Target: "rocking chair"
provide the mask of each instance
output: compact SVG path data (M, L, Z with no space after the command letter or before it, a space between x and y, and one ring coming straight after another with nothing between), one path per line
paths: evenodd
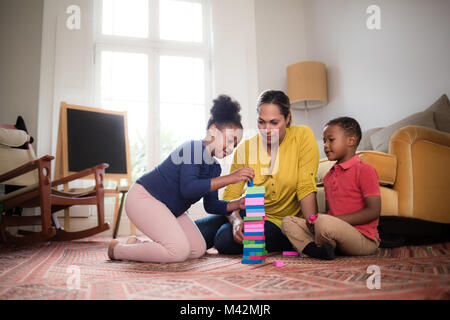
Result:
M0 125L0 184L21 186L20 189L0 196L0 238L2 242L20 245L32 242L48 240L74 240L94 235L109 229L109 224L104 222L104 192L103 181L107 164L100 164L96 166L51 182L51 161L55 157L47 155L37 159L32 148L29 135L25 131L17 129L14 125ZM98 225L89 229L73 232L67 232L60 226L56 212L75 205L97 205ZM74 192L59 191L56 187L90 175L95 177L95 186ZM16 216L8 215L7 212L16 207L31 208L40 207L40 216ZM41 232L18 230L18 234L23 236L15 236L9 233L7 227L29 226L32 225L41 225ZM25 145L25 149L17 147Z

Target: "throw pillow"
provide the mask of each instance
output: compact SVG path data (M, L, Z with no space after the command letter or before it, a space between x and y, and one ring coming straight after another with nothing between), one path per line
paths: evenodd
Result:
M362 135L361 140L357 149L358 151L369 150L373 150L373 147L371 143L370 138L373 134L384 128L382 127L376 127L378 128L373 128L363 132Z
M450 109L450 102L446 94L444 94L428 108L424 111L432 111L434 112L439 111L437 112L448 110Z
M446 94L444 94L428 108L427 107L426 111L434 111L434 120L437 131L438 130L446 132L450 132L450 102Z
M431 111L425 111L416 113L393 124L382 129L371 136L370 140L374 150L387 153L388 151L390 138L397 130L405 126L411 125L415 125L420 126L436 129L434 121L434 113Z

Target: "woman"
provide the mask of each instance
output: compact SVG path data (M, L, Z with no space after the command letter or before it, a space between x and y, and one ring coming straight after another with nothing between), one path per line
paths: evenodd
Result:
M249 168L242 168L229 175L220 177L221 167L215 158L222 158L231 153L242 138L242 128L239 104L227 96L222 95L215 100L207 127L207 134L204 140L198 140L188 141L176 149L159 165L155 169L139 178L131 187L126 200L126 213L133 224L153 241L140 241L136 238L132 238L123 245L114 239L110 244L108 252L110 260L128 260L146 262L158 262L163 263L184 261L188 259L201 257L206 251L205 241L195 224L185 212L193 204L203 198L204 207L207 212L228 216L231 212L245 207L244 198L228 202L219 200L217 190L227 185L243 181L250 181L254 178L253 170Z
M253 169L255 174L254 185L260 185L265 186L265 212L267 219L264 225L264 230L266 241L266 250L270 252L288 250L292 250L292 246L281 230L282 219L287 216L301 216L308 219L311 214L317 214L317 208L316 195L317 189L315 180L317 175L319 156L319 149L312 130L305 126L291 126L292 118L289 97L281 91L267 90L260 95L257 105L259 134L239 145L235 152L230 172L249 167ZM245 210L237 210L229 216L212 216L197 220L196 224L204 237L208 248L215 246L219 253L230 254L242 254L243 226L243 218ZM222 199L227 200L239 199L244 193L245 180L226 187Z

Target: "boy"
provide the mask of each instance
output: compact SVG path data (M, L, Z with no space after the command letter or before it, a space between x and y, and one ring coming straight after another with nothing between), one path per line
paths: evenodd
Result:
M359 158L355 153L361 138L361 130L357 121L349 117L341 117L329 121L325 126L323 136L325 154L330 161L337 161L324 178L324 185L327 214L319 214L316 220L310 222L309 216L304 219L293 216L285 217L282 222L282 231L288 238L298 252L302 252L311 257L331 260L335 258L335 248L348 255L369 255L376 252L380 242L377 229L381 206L380 192L377 171L368 164L361 162Z

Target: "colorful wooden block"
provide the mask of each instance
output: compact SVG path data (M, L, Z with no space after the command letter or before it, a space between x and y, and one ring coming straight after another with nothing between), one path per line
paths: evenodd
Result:
M267 254L267 251L263 248L252 248L250 249L244 249L243 254L243 256L254 255L261 254ZM263 251L256 251L258 250L262 249L261 250Z
M245 256L263 256L267 255L267 251L265 250L263 251L248 251L248 252L243 255Z
M258 228L246 228L244 225L244 232L264 232L264 227Z
M244 227L245 225L258 226L264 226L264 221L262 220L256 220L252 221L244 221Z
M265 244L265 240L243 240L243 243L244 245L249 244Z
M283 261L279 260L274 260L273 263L276 267L280 267L284 266L284 265Z
M265 248L265 243L260 243L262 244L248 244L244 245L244 249L247 248ZM257 240L259 239L254 239ZM260 238L259 240L261 240Z
M263 186L254 186L252 187L248 187L246 191L246 194L265 194L265 187Z
M265 262L265 260L251 260L243 258L241 261L242 264L260 264Z
M257 206L264 205L264 199L263 197L260 197L256 198L245 198L245 205L248 206Z
M263 212L246 212L246 216L251 217L264 217L265 215L265 213Z
M265 240L265 236L244 236L244 240Z
M264 236L264 232L245 232L243 233L244 237L247 236Z
M265 210L265 206L263 205L250 205L246 206L246 213L249 209L250 211L257 210L263 211Z
M246 222L244 221L264 221L268 219L264 216L256 216L248 217L250 216L247 216L243 217L244 223Z
M294 251L283 251L283 253L282 254L286 256L298 256L299 254L298 252Z
M247 194L246 193L245 198L260 198L260 197L264 198L265 196L265 194L254 193L252 194Z
M247 259L252 260L265 260L267 257L267 255L260 255L262 256L256 255L248 255L250 256L246 257Z

